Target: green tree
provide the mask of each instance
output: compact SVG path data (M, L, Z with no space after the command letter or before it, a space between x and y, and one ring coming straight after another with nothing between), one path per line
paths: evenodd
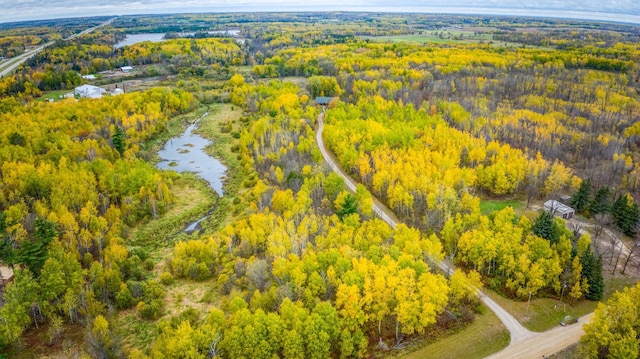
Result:
M637 224L640 219L640 215L637 204L629 194L619 196L613 204L611 211L617 225L627 236L635 236Z
M579 189L575 192L570 201L570 203L577 212L581 212L587 209L587 207L590 201L591 192L592 188L591 179L586 180L581 182Z
M352 214L357 213L358 203L356 197L351 194L352 193L342 192L336 200L336 212L339 218L342 220L346 217Z
M588 286L587 292L585 294L585 298L595 301L599 300L602 298L604 291L604 280L602 270L602 260L600 256L596 258L591 250L586 250L581 257L581 263L583 268L582 273L582 277L586 279Z
M0 347L4 345L8 345L15 342L21 335L25 327L31 322L30 311L32 307L38 299L38 287L37 283L33 278L30 272L18 269L15 273L13 282L6 287L6 291L3 297L4 304L0 309Z
M604 187L599 188L596 193L593 200L589 203L589 212L591 216L598 214L603 214L608 213L611 209L611 193L609 187L602 186Z
M541 210L539 214L535 221L532 229L533 233L540 237L550 241L552 243L557 243L559 239L556 231L552 214L545 210Z
M55 224L41 217L37 217L34 224L35 232L32 238L21 243L17 255L17 262L26 266L36 278L40 276L40 271L47 258L47 252L49 244L57 234L55 227Z
M124 130L119 126L115 126L114 133L112 137L112 142L115 149L119 152L121 156L123 155L126 148L126 136Z

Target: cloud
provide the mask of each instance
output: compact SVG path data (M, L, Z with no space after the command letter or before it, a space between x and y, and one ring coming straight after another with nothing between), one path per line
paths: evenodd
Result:
M107 0L87 2L72 0L47 1L41 0L0 0L0 22L5 22L70 17L159 13L278 11L329 11L333 10L435 12L518 14L557 17L568 13L567 17L621 21L640 23L640 8L637 4L637 0L542 0L532 1L510 0L426 0L405 0L400 3L389 0L341 0L308 0L301 6L299 1L285 0L212 0L205 1L191 0L156 0L142 1L120 0Z

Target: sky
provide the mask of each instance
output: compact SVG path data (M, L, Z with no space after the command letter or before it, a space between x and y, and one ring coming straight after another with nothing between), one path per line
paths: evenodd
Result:
M0 23L5 22L88 16L146 14L201 12L306 11L358 11L391 12L453 13L466 14L525 15L611 21L640 24L640 0L459 0L323 0L157 0L103 0L99 1L65 0L0 0Z

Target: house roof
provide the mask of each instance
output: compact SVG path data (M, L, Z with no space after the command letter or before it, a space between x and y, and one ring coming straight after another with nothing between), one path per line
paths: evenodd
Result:
M74 92L82 97L93 98L98 98L102 96L106 91L105 89L95 86L91 85L85 85L87 84L80 86L75 88Z
M11 269L10 267L4 265L0 265L0 283L2 283L2 281L7 281L11 279L13 277L14 273Z
M335 98L336 97L324 97L320 96L315 98L315 103L318 104L322 105L326 105L332 102Z
M547 210L562 214L569 213L574 213L575 211L574 209L558 201L554 200L549 200L544 203L544 208Z

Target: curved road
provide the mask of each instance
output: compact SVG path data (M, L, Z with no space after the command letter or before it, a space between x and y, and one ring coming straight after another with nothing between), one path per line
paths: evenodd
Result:
M19 66L27 60L35 55L41 51L45 48L52 45L55 41L50 41L15 57L7 59L3 62L0 63L0 68L3 68L0 71L0 78L1 78L10 73ZM72 35L63 40L71 40L77 38L77 37L91 32L98 28L102 27L111 23L116 18L113 18L101 24L87 29L77 34Z
M511 315L494 301L477 289L477 294L485 305L493 311L510 333L510 345L503 350L489 357L493 359L510 358L540 358L560 351L577 342L583 333L582 326L578 324L565 327L558 327L543 333L534 333L524 327ZM318 124L316 134L316 141L324 159L334 171L343 178L347 187L350 191L355 192L357 182L343 171L334 155L327 150L322 136L323 131L325 111L318 116ZM374 212L394 229L400 222L390 210L376 198L372 196L374 201ZM451 274L456 269L440 260L437 265L444 272ZM592 314L580 318L580 323L583 324L589 320Z

